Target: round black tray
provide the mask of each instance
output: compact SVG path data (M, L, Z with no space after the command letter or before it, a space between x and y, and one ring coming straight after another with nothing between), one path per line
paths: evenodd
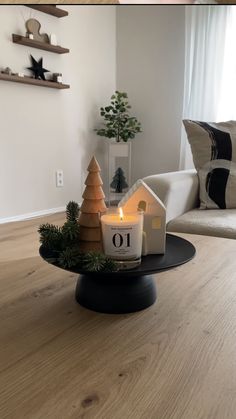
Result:
M65 269L69 271L80 274L77 284L75 293L75 297L78 303L87 308L98 312L107 313L128 313L138 311L148 307L154 303L157 295L155 283L151 274L170 269L187 262L193 258L195 254L195 248L189 241L174 235L166 234L166 251L164 255L152 255L144 256L139 267L129 270L108 273L84 272L77 268ZM39 252L42 258L51 263L48 259L54 256L41 246ZM61 268L58 264L52 263L53 265Z

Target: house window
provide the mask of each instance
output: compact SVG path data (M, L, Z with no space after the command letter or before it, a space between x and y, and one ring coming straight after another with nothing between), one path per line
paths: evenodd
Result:
M161 217L157 217L159 216L155 217L152 219L152 229L160 229L161 227Z
M140 201L138 205L138 209L141 210L145 212L146 211L146 207L147 205L145 201Z

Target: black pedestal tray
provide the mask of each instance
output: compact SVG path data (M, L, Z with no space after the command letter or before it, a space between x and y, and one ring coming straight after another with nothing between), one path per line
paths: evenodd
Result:
M157 294L155 284L152 275L157 272L170 269L187 262L193 258L195 254L195 248L191 243L184 239L175 235L167 234L166 239L166 251L164 255L150 255L142 257L142 261L140 266L131 270L108 273L85 272L75 268L66 270L80 274L77 284L75 293L75 297L78 303L87 308L98 312L115 314L135 312L147 308L155 302ZM46 249L41 246L39 251L42 258L46 260L51 256ZM54 263L55 266L60 267Z

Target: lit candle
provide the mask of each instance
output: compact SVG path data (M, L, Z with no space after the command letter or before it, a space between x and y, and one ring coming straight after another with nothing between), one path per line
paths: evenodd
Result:
M104 250L105 254L111 258L117 260L132 260L140 258L142 250L142 242L143 220L143 213L140 211L123 214L122 208L119 207L120 213L115 212L102 215L101 220Z

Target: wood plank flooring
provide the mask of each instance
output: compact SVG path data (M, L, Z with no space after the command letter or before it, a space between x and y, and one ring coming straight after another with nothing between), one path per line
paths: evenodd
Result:
M157 4L155 5L162 4L194 4L194 0L146 0L148 1L142 0L87 0L75 0L69 1L43 0L33 1L29 0L31 1L25 1L24 5L25 4L56 4L61 5L65 4L74 5L94 5L98 4L103 5L109 5L128 4L132 5L139 4L147 5L152 4ZM22 0L12 0L10 4L22 4ZM9 4L9 0L0 0L0 4ZM208 4L211 4L210 0Z
M80 307L74 300L74 293L77 276L49 265L39 257L37 227L42 222L48 221L63 224L64 216L58 215L0 226L0 419L235 419L236 399L236 240L231 240L180 234L194 243L198 253L191 262L169 271L163 272L156 276L158 287L158 300L153 306L141 312L124 315L108 315L96 313Z

